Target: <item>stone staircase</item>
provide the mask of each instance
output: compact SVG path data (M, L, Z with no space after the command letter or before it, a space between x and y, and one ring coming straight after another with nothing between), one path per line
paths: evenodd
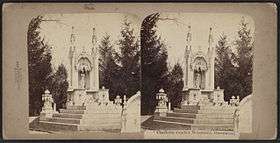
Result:
M160 126L162 126L166 129L188 130L201 130L222 131L234 131L235 126L234 125L234 113L236 108L228 106L205 106L189 105L185 105L180 108L175 108L173 112L169 112L164 116L155 115L153 121Z
M88 108L89 107L83 106L69 106L65 109L61 109L60 108L59 113L54 113L52 117L40 117L39 121L39 125L37 129L47 131L59 131L63 130L66 131L93 130L120 130L121 128L121 112L94 112L96 111Z

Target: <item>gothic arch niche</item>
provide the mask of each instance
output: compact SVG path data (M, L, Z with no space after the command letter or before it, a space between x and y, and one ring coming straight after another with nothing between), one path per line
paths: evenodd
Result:
M196 57L194 60L193 65L192 67L194 72L192 73L194 73L193 78L194 80L194 84L193 84L195 88L204 89L205 89L206 85L206 73L208 69L207 67L207 63L205 59L203 58L205 57Z
M91 64L88 58L84 57L83 57L79 59L77 63L78 77L78 87L81 89L90 89L90 71L92 70L91 68Z

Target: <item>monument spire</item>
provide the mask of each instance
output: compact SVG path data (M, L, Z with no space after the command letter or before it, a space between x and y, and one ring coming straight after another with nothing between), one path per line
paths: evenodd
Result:
M74 26L72 26L72 29L70 39L70 56L73 56L73 54L75 50L75 49L76 35L74 30Z
M69 54L70 70L69 70L70 72L68 78L70 85L69 83L69 88L70 90L73 86L73 82L74 68L73 70L74 66L74 60L73 56L74 58L75 46L76 36L74 30L74 26L72 26L72 29L70 39L70 45Z
M76 40L76 36L74 32L74 26L72 26L72 30L70 40L71 45L75 45L74 44Z
M191 31L191 27L189 24L188 28L186 40L187 41L187 45L185 46L187 46L187 50L189 50L191 47L192 36Z
M212 28L213 27L210 27L209 32L208 45L209 43L208 48L209 51L212 47L213 41Z
M92 45L95 46L96 42L97 42L95 34L95 27L93 27L92 30Z

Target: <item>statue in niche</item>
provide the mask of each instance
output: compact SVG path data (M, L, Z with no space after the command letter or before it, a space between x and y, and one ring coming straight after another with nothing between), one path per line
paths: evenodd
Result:
M81 72L81 78L80 85L82 89L85 89L85 70L84 68Z
M201 87L201 77L200 73L196 73L195 86L195 87L200 89Z

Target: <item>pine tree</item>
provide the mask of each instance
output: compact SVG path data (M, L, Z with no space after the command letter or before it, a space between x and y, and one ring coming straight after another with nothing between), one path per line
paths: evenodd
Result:
M252 81L253 61L253 55L252 51L254 46L254 43L252 35L247 23L244 18L241 20L240 27L240 28L238 32L238 38L235 42L236 53L234 57L234 60L237 65L237 80L238 78L240 85L241 83L238 96L239 95L241 99L248 95L252 93Z
M173 67L169 74L168 78L168 82L167 93L170 103L171 101L171 106L172 108L176 107L180 107L181 103L182 95L181 95L183 88L183 72L182 68L179 63L176 63Z
M50 75L52 71L51 64L51 59L52 59L50 51L50 47L44 43L44 41L40 36L40 25L42 21L43 17L42 16L38 16L38 17L32 19L28 27L27 37L28 59L29 82L29 115L38 115L41 109L42 105L42 103L41 99L42 95L47 88L50 78L49 80L49 75Z
M236 89L240 88L239 87L239 82L236 77L235 72L236 74L236 70L233 64L233 53L230 46L229 46L226 35L222 34L216 46L216 55L217 53L215 60L215 85L216 89L218 86L222 89L224 89L224 97L226 101L230 101L229 100L233 95L237 95L238 93Z
M167 83L167 75L168 71L167 64L167 52L166 47L159 37L156 33L156 24L159 19L160 15L158 13L147 16L142 23L141 30L141 68L142 66L141 75L141 114L153 114L157 103L156 98L156 93L158 93L159 89L164 87Z
M119 67L116 63L116 56L115 58L116 53L111 42L110 37L109 35L105 35L101 41L101 43L99 46L99 66L100 74L99 78L101 88L103 86L108 89L109 89L110 99L111 99L115 98L111 95L117 96L116 95L124 91L121 91L123 84L123 83L117 81L121 81L120 80L115 78L121 78L117 76L120 75L119 70L120 72Z
M50 91L54 99L54 101L56 104L57 109L65 108L65 106L67 99L67 92L69 84L68 85L67 76L67 71L64 65L63 64L59 65L57 71L51 76L52 82L51 80Z
M120 71L121 75L120 76L123 84L124 84L123 88L124 87L123 91L125 91L125 94L129 97L133 95L138 91L140 90L140 60L139 54L140 56L140 51L139 42L134 35L134 29L131 28L131 23L126 20L128 19L124 19L123 27L121 31L121 38L118 42L120 53L117 54L117 58L121 65Z

